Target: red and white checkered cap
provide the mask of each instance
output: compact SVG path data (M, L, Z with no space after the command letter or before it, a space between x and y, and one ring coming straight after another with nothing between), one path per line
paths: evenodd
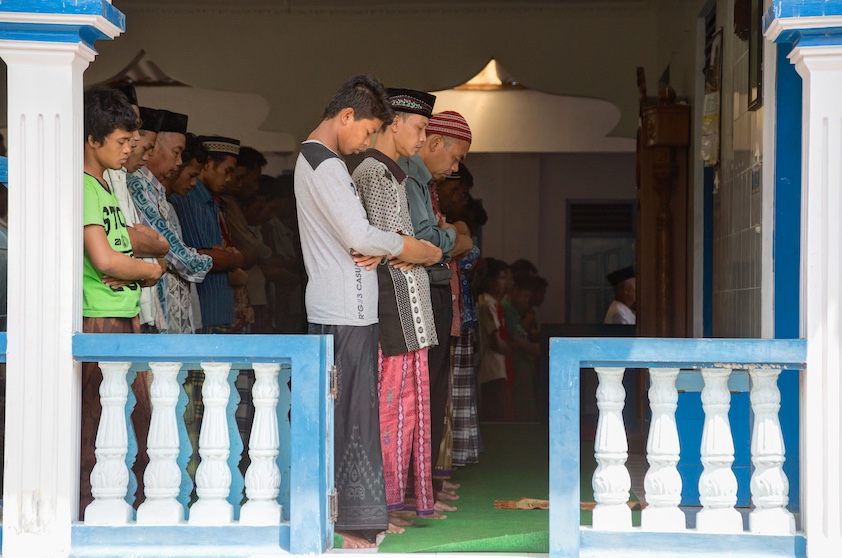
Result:
M430 119L426 131L427 135L439 135L446 136L465 141L470 144L472 141L472 134L469 125L462 115L454 111L445 111L433 115Z

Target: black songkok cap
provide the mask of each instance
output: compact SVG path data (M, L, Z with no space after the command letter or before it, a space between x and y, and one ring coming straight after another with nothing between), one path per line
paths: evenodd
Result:
M142 122L141 129L156 133L161 131L162 124L164 119L165 113L164 111L145 107L139 107L140 117Z
M114 86L114 88L122 92L128 99L130 104L137 106L138 104L138 100L135 88L132 84L125 84L121 85Z
M186 135L187 131L188 116L183 114L173 112L166 110L161 110L164 114L162 120L159 132L172 132L184 134Z
M417 114L430 118L432 115L436 97L428 93L408 89L388 88L387 93L391 107L395 112L399 112Z
M634 268L630 266L612 272L607 275L607 279L612 287L617 285L624 281L635 277L636 276Z
M199 139L206 150L210 153L220 153L235 156L235 157L239 156L240 150L240 140L219 136L200 136Z

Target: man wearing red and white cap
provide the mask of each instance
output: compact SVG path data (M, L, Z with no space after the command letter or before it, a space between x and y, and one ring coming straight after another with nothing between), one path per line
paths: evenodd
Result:
M432 116L426 129L427 139L417 154L412 157L401 157L398 163L407 174L406 187L412 222L416 238L426 240L440 248L445 255L443 263L462 256L472 248L473 244L466 227L450 224L434 207L433 185L444 180L450 173L458 171L459 163L467 156L472 139L471 129L463 116L453 111L445 111ZM430 382L430 403L432 463L436 465L444 429L445 414L450 388L450 337L453 319L453 305L450 272L446 266L434 266L430 273L431 297L439 345L430 348L428 355ZM438 511L452 511L453 509L436 504ZM436 490L441 492L441 487L434 483Z

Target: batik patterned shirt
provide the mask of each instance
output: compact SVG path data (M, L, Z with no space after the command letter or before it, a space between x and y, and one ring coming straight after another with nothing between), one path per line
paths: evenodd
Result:
M127 175L127 185L139 214L140 220L160 233L170 243L170 249L166 256L168 266L167 272L158 283L157 296L163 316L164 327L159 329L166 333L191 333L200 326L200 321L194 309L195 289L194 284L202 282L212 267L212 257L198 253L195 249L186 245L183 240L180 223L173 207L167 200L165 188L148 169L143 168L135 173Z

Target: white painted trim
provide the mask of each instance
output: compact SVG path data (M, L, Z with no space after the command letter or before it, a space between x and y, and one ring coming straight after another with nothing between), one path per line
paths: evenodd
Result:
M842 28L842 16L835 16L784 17L776 18L770 25L765 34L766 40L775 41L784 31L790 31L806 29Z
M837 556L842 545L842 531L839 527L842 516L842 471L839 464L842 451L842 424L840 371L842 367L842 329L838 318L842 309L842 285L838 282L842 268L842 226L838 218L842 201L842 170L838 163L838 154L842 144L842 108L838 101L838 93L842 88L842 45L823 47L796 47L789 56L803 80L801 283L801 334L807 341L806 369L801 376L802 513L808 556Z
M761 326L760 337L767 338L775 338L775 297L774 232L776 228L775 217L775 175L777 123L776 118L777 45L767 39L764 43L763 64L763 93L764 97L763 118L762 180L761 191L762 200L761 213L761 307L760 312Z
M123 30L118 27L106 18L100 15L72 14L39 13L19 12L4 12L0 11L0 23L27 23L53 25L80 25L94 27L105 34L109 39L113 39L122 34Z
M18 295L9 298L6 418L6 447L9 454L27 458L7 461L4 487L3 556L67 556L70 550L72 520L77 516L79 485L78 473L80 417L80 365L73 360L72 335L81 329L82 269L82 108L83 74L96 53L84 44L0 40L0 54L6 63L8 72L9 212L11 233L9 237L9 291Z

